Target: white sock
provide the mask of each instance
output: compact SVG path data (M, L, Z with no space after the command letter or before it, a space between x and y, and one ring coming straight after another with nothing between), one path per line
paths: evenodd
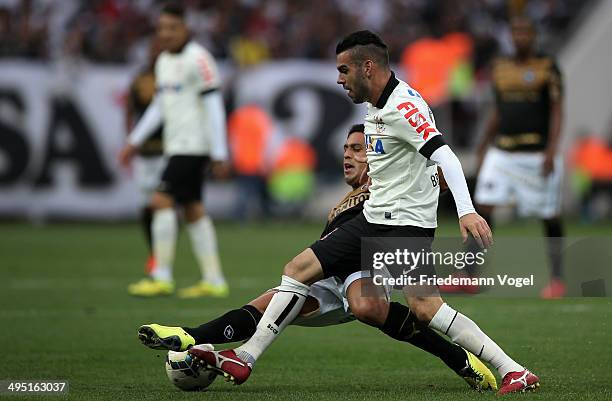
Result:
M252 337L235 351L239 358L248 363L253 364L270 345L280 334L285 327L295 319L301 309L310 290L309 286L301 283L287 276L283 275L278 291L272 298L257 326L256 331Z
M172 266L174 259L178 224L176 214L173 208L164 208L166 209L156 210L153 215L152 226L153 252L156 260L156 265L151 274L154 279L168 281L172 281Z
M202 280L209 282L215 285L222 285L226 282L222 272L218 254L216 234L212 221L209 216L205 216L192 223L188 224L188 230L192 243L192 247L200 266Z
M437 312L429 324L429 327L436 329L447 335L456 343L472 353L484 361L489 363L497 369L502 378L509 372L522 371L524 368L512 359L493 341L470 319L444 303Z

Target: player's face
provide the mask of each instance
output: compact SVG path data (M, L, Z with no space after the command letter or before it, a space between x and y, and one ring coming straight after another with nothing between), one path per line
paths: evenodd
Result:
M355 188L359 185L359 181L365 168L366 168L368 163L360 162L356 159L365 160L366 156L365 140L364 133L360 132L353 132L347 139L344 145L343 169L345 182Z
M187 40L188 36L188 31L185 23L181 18L171 14L162 13L159 18L158 27L158 37L161 47L165 50L172 52L178 51L184 44Z
M535 33L534 29L532 25L528 20L522 19L517 20L513 21L511 29L512 37L513 41L516 51L519 55L523 55L529 53L532 49L534 44L535 38Z
M346 51L337 55L337 64L338 76L337 83L347 90L347 94L355 104L360 104L367 100L367 98L369 91L367 78L363 67L363 63L353 61L350 54L350 51Z

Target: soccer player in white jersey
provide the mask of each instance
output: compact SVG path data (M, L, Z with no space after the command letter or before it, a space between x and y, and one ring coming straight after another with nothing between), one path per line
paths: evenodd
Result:
M329 277L312 284L309 294L299 314L291 324L312 327L318 327L341 324L357 319L379 330L394 339L412 344L438 357L473 388L479 390L497 390L496 379L492 373L477 357L445 339L429 327L420 327L415 331L412 325L406 325L404 319L396 320L395 316L401 317L409 313L407 306L397 302L389 302L391 286L374 286L370 271L356 271L345 277ZM196 344L220 344L246 340L255 333L258 323L276 290L272 289L238 309L231 310L219 317L196 327L165 326L157 324L142 325L138 330L138 337L144 345L154 349L169 349L175 351L183 351ZM324 237L362 212L364 203L369 197L367 182L365 157L366 153L363 123L351 127L344 146L343 168L345 182L352 188L329 213L328 220L320 237Z
M387 47L378 36L368 31L358 31L344 38L336 47L338 80L354 103L368 103L365 125L371 196L365 203L363 212L299 254L285 266L281 283L258 324L255 334L244 344L234 350L216 351L212 352L191 350L192 355L203 362L232 376L237 383L245 382L256 360L300 311L310 290L310 285L321 278L340 275L361 265L360 244L361 237L386 237L433 238L436 222L438 187L430 180L436 163L441 169L457 205L461 235L466 241L469 233L484 247L492 243L491 231L483 218L475 213L460 162L438 132L427 104L409 85L398 80L390 70ZM492 365L504 379L498 394L535 389L539 384L539 378L513 360L470 319L447 305L434 290L426 297L412 295L408 285L405 290L411 313L394 317L410 325L425 324L449 336L453 341Z
M157 93L141 119L128 137L128 143L120 154L120 163L127 165L139 147L163 121L164 154L168 160L159 185L151 200L154 211L152 229L154 258L156 262L151 279L147 278L130 286L129 293L139 296L169 295L174 292L172 268L174 260L178 226L177 215L173 208L179 204L183 209L194 252L201 268L202 280L194 286L180 290L178 296L187 298L202 296L228 296L228 287L222 272L218 255L216 233L211 219L205 212L202 202L202 184L206 168L212 158L213 171L220 175L226 174L228 154L226 138L225 113L222 97L219 89L220 81L216 64L208 51L190 39L182 7L167 4L159 15L158 36L163 50L155 64L156 87Z

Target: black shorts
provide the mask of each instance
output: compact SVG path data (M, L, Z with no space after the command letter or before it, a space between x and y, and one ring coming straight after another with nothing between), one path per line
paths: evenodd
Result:
M206 171L210 160L208 156L180 155L174 155L169 158L166 166L162 174L157 190L172 196L175 202L183 204L202 200L202 188L204 181Z
M366 237L392 237L415 238L419 239L419 248L431 248L435 232L435 228L425 228L414 226L395 226L369 223L361 212L356 216L310 246L321 264L325 277L337 277L343 281L352 273L363 270L369 270L373 266L361 266L361 238Z

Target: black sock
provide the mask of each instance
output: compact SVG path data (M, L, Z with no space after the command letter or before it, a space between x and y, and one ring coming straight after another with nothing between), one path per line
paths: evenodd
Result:
M152 227L153 211L150 206L147 206L142 209L141 214L141 222L142 226L145 236L149 253L151 255L153 251L152 244Z
M249 338L255 333L257 325L263 314L251 305L246 305L240 308L230 311L218 318L194 328L183 327L184 330L194 338L197 344L206 343L217 344L221 344L245 340Z
M391 302L389 305L389 309L387 317L383 325L379 329L389 336L402 341L408 341L414 334L417 330L416 326L419 322L411 312L409 308L397 302Z
M563 226L559 218L549 219L543 220L545 232L547 239L547 247L551 270L551 276L554 278L560 279L562 275L562 249L564 232L563 234Z
M465 351L459 346L445 339L433 329L426 327L418 330L408 341L410 343L440 358L449 368L458 373L466 367L467 355Z
M466 353L462 348L446 340L436 332L428 327L420 325L408 307L396 302L391 302L387 318L380 330L391 337L398 340L410 343L440 358L451 369L457 372L466 367Z

